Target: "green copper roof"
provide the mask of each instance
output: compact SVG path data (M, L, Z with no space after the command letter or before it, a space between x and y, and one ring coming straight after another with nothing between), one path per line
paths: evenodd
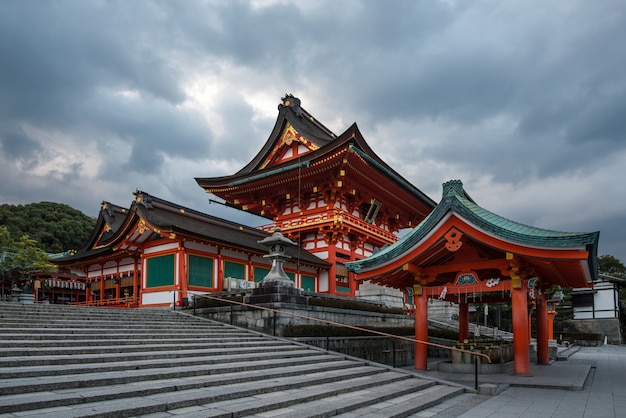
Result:
M521 245L543 248L577 248L584 247L592 254L590 262L591 271L596 271L597 251L599 232L585 233L576 233L548 230L534 227L515 222L493 213L477 205L465 191L460 180L453 180L443 184L443 196L441 201L429 215L411 232L399 241L367 258L346 264L349 269L357 272L362 269L374 267L390 261L404 253L423 239L426 235L432 231L448 212L454 212L469 223L501 239Z

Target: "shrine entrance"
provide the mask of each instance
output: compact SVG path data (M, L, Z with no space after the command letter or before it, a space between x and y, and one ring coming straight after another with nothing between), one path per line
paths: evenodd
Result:
M356 273L358 279L400 289L412 288L415 311L415 339L422 341L428 340L428 299L437 299L459 304L459 342L469 338L469 307L478 297L481 303L510 302L512 309L512 319L515 374L524 375L530 373L531 309L535 308L537 339L537 361L541 364L549 364L550 315L548 309L548 296L555 287L590 287L597 276L597 250L599 233L570 233L546 230L520 224L501 217L478 206L464 190L459 180L444 183L443 198L434 210L420 225L398 242L365 259L347 264L348 268ZM427 344L415 343L415 370L427 369Z
M450 302L458 305L459 343L466 343L473 338L470 332L470 305L501 303L510 303L512 307L512 325L514 337L514 366L516 374L528 374L530 365L530 351L532 322L531 317L532 309L536 309L536 323L537 336L536 343L538 364L549 364L549 341L546 290L539 289L538 278L510 280L492 276L486 280L481 280L475 271L459 272L453 283L445 285L429 286L425 283L413 285L416 319L416 334L423 336L418 340L427 341L428 329L428 299L435 299ZM427 366L427 346L419 343L416 347L415 364L416 370L425 370Z

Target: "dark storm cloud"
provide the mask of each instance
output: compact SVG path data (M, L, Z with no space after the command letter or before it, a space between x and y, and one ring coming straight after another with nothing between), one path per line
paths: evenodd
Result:
M4 131L0 130L0 148L5 155L9 158L15 160L27 161L36 158L37 152L41 150L40 144L32 140L22 131Z
M3 177L0 199L11 202L62 200L92 214L102 199L127 204L135 187L202 210L209 210L204 194L192 177L233 174L257 153L271 131L279 98L287 91L301 97L303 106L338 134L356 121L369 144L401 174L438 200L441 182L462 176L471 195L496 189L505 194L520 190L537 195L545 187L566 188L568 197L577 195L579 185L589 179L600 184L625 174L626 142L626 15L621 0L551 2L537 1L322 1L318 2L180 1L24 1L0 1L0 173ZM542 212L565 209L545 196L528 215L529 222L540 222ZM570 203L586 207L602 197L596 191L603 187L585 185L588 195ZM600 214L583 226L592 231ZM617 189L615 200L626 202L626 195ZM619 214L607 211L605 218L619 221ZM505 199L492 202L508 210ZM512 215L525 216L522 208Z

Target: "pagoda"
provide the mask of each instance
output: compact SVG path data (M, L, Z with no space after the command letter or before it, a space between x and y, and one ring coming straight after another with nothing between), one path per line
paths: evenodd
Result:
M260 228L270 232L278 228L301 248L332 264L327 277L320 277L319 292L354 296L357 289L354 273L348 271L344 263L365 258L398 240L396 233L403 229L417 226L435 207L435 202L393 170L369 147L355 123L340 135L335 135L302 107L299 99L289 94L282 98L276 122L270 136L260 150L247 165L232 175L209 178L196 178L197 184L206 191L224 200L227 205L267 218L271 222Z

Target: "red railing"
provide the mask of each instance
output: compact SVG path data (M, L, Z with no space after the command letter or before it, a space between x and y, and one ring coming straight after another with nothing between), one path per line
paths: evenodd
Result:
M277 227L283 231L287 231L300 228L307 227L313 225L325 223L330 220L335 219L342 223L355 226L367 231L371 234L387 241L394 242L398 239L393 233L366 222L360 218L351 214L351 213L334 208L320 212L316 212L301 216L297 218L280 221L273 224L263 225L258 228L271 233Z
M138 302L136 298L132 297L125 297L121 298L112 298L101 300L97 300L77 302L71 302L70 305L83 306L90 306L113 307L127 307L129 308L138 306Z

